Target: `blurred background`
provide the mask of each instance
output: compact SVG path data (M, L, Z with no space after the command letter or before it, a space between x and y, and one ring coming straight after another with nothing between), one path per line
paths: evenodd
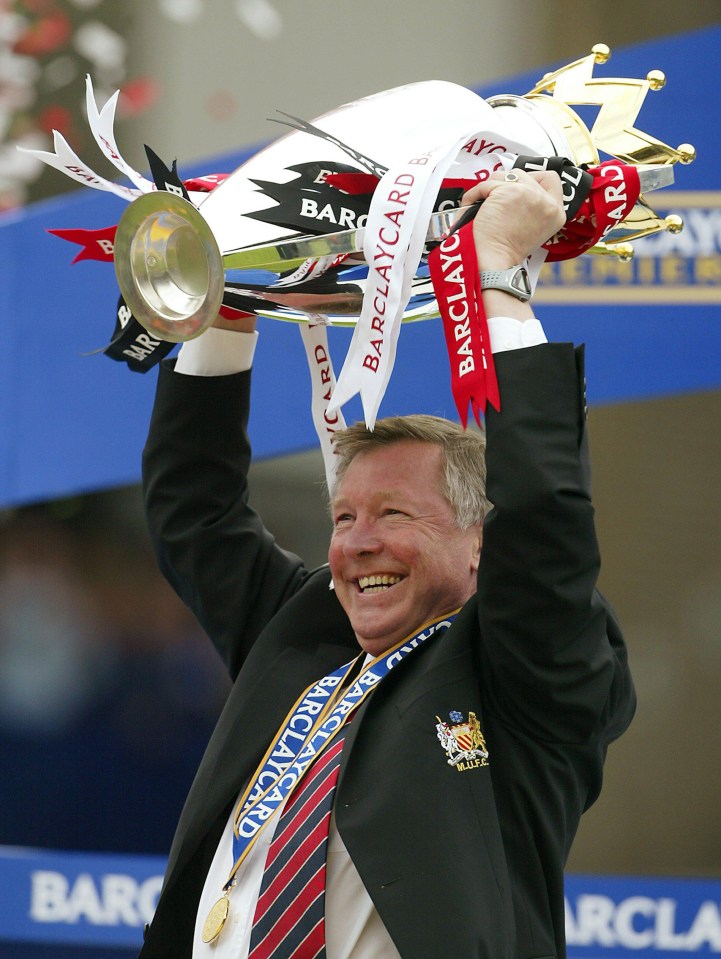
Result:
M70 180L16 151L17 144L49 150L51 129L61 130L82 157L90 137L84 114L85 73L92 75L99 104L121 88L116 137L130 164L146 169L142 145L148 142L162 157L192 163L265 142L276 135L266 120L278 109L309 118L349 100L415 79L445 79L473 87L587 53L596 41L617 47L721 23L719 0L681 4L660 0L569 5L550 0L367 1L362 4L325 0L0 0L0 208L9 211L75 188ZM158 576L145 534L139 490L130 485L53 501L24 503L0 513L0 843L68 849L166 853L185 794L229 685L197 625ZM711 392L594 407L590 413L598 526L604 558L602 589L615 603L626 631L641 702L631 731L610 750L605 791L583 823L569 866L575 872L715 876L721 875L719 672L721 668L721 453L718 440L721 393ZM319 453L312 451L255 465L251 497L280 543L313 564L324 561L328 529L320 494L323 472Z

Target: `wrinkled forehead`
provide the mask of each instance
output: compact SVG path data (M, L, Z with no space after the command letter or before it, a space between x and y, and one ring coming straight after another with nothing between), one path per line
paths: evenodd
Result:
M439 445L416 440L403 439L393 443L361 450L350 461L335 486L331 499L332 503L362 492L368 494L381 491L414 494L423 492L444 495L444 453Z

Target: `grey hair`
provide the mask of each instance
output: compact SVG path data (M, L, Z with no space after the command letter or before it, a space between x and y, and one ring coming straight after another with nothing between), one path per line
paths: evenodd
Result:
M486 496L485 438L481 433L464 429L459 425L439 417L422 414L389 417L377 421L372 431L360 422L333 434L333 450L338 459L334 488L328 491L332 500L352 460L359 454L406 441L416 441L438 446L443 452L444 483L441 491L452 507L459 529L465 529L482 523L491 506Z

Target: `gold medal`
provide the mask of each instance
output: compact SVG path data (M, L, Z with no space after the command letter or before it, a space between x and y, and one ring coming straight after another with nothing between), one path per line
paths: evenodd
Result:
M205 921L202 932L201 938L204 943L211 943L219 936L227 920L229 913L229 899L226 892L212 907Z

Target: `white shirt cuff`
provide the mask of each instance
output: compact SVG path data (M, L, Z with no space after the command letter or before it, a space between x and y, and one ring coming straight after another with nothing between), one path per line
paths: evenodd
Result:
M223 329L210 328L198 337L183 344L178 355L175 371L186 375L209 376L227 375L251 369L258 336L257 331L250 333L232 331Z
M488 318L488 326L492 353L528 347L546 343L547 339L540 322L535 318L522 321L511 317L498 316Z
M175 371L187 375L214 376L227 375L251 369L258 336L257 332L247 333L211 328L200 336L183 344L178 355ZM538 345L547 342L542 326L537 319L521 321L514 318L501 316L488 318L492 353Z

